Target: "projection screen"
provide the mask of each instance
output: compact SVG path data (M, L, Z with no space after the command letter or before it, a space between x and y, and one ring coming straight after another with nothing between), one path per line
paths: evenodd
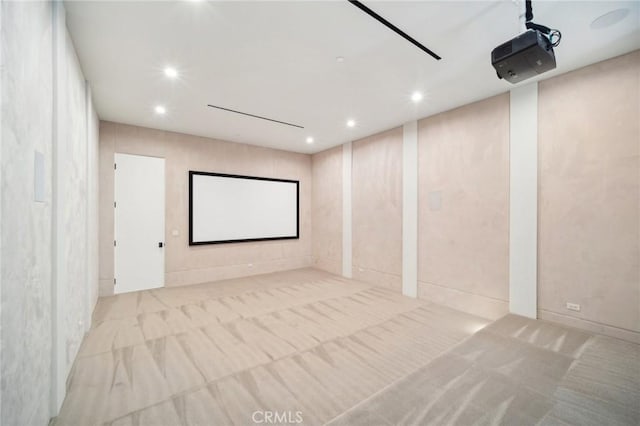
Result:
M197 245L299 238L299 181L194 171L189 171L189 245Z

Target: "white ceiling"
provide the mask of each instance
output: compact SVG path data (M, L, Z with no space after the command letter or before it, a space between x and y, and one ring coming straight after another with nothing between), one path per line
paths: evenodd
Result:
M516 1L364 1L365 4L444 58L438 62L346 1L220 2L126 2L66 1L68 26L101 119L305 153L316 152L511 89L513 85L497 78L490 62L490 50L522 32L518 18L520 7ZM533 1L534 21L561 30L564 38L556 51L558 68L542 76L546 78L640 48L640 1ZM621 7L631 10L624 20L607 28L591 29L590 24L597 17ZM305 126L301 129L210 108L207 103ZM166 79L162 70L170 64L181 73L177 81ZM425 93L424 101L416 105L409 98L416 89ZM166 106L165 116L157 116L152 109L159 104ZM348 117L357 120L356 128L348 129L345 124ZM304 142L309 135L316 140L311 146ZM341 64L335 60L338 56L346 58Z

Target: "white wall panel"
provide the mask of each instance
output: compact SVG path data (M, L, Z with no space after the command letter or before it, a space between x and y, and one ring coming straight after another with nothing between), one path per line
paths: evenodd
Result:
M342 190L343 196L343 209L342 220L343 218L342 236L343 240L342 245L342 253L343 257L342 268L342 275L348 278L352 278L352 143L349 142L343 145L343 157L342 166L343 173L342 182L343 186Z
M418 215L418 134L417 121L413 121L403 125L403 181L403 195L402 212L403 216L402 231L403 244L402 249L402 291L403 295L416 298L418 294Z
M537 147L538 87L537 82L516 88L511 91L510 118L510 230L509 253L509 312L532 318L537 318L537 181L538 151Z

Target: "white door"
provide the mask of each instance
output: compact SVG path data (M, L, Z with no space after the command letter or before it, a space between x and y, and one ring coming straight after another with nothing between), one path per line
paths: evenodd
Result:
M161 158L115 153L114 208L114 248L115 294L155 288L164 287L165 185L165 160Z

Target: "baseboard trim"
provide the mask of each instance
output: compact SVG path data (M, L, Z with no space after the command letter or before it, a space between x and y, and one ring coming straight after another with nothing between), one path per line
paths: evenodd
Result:
M557 313L551 311L539 309L538 312L538 318L544 320L561 324L567 326L595 333L628 341L633 343L640 344L640 332L636 332L612 326Z
M491 320L495 320L509 313L509 303L505 300L501 300L474 294L447 287L439 286L420 281L418 283L418 298L446 306L460 311L465 312Z
M281 259L265 262L257 262L250 264L226 265L222 266L181 271L165 272L165 287L171 287L188 285L219 281L221 280L238 278L288 270L304 268L312 266L312 256L302 256L293 258Z
M325 257L313 257L312 267L340 276L342 275L342 258L337 259Z
M365 268L359 265L355 264L353 266L353 279L363 282L387 288L402 293L402 279L401 274L396 274Z

